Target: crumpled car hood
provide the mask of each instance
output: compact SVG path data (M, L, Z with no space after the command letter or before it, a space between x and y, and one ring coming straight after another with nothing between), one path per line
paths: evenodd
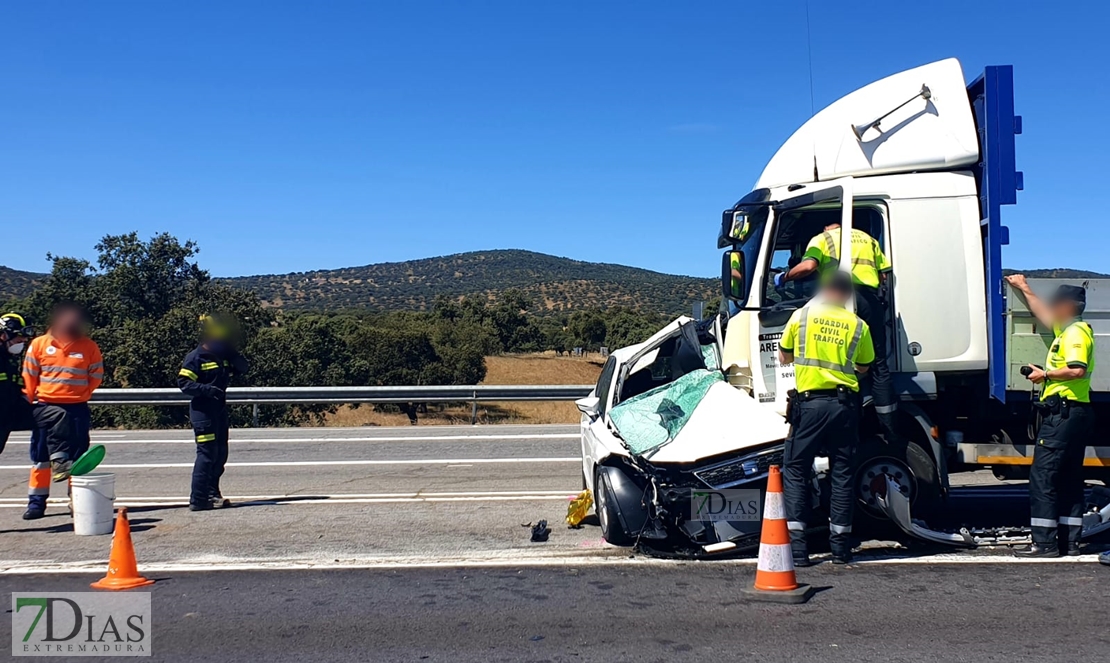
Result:
M718 371L697 371L670 384L628 400L610 411L610 421L634 454L641 454L653 464L680 464L693 463L702 459L781 442L787 435L788 427L783 417L761 405L745 391L729 385ZM693 382L701 382L702 390L690 389Z

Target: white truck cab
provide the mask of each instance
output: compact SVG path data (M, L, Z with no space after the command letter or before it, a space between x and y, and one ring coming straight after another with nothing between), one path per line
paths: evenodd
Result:
M772 276L797 264L810 240L835 220L842 224L840 255L850 255L850 228L860 228L877 239L893 265L893 300L890 307L891 347L876 351L886 352L893 372L904 374L985 370L988 364L984 272L978 198L974 173L964 169L979 162L976 132L960 64L950 59L903 72L862 88L816 114L783 145L764 170L753 191L730 210L722 239L736 246L744 270L730 287L733 314L726 337L725 362L742 370L749 366L757 398L785 409L785 393L793 387L793 369L777 363L777 342L789 314L810 299L816 286L814 278L775 290Z
M723 363L734 385L746 387L760 403L784 413L786 393L794 387L793 367L778 364L778 340L792 311L806 304L816 291L816 276L775 288L773 276L799 263L809 241L833 221L842 223L840 255L850 255L850 229L859 227L877 240L893 266L887 311L888 347L875 350L887 357L900 404L899 425L910 440L929 455L940 493L947 487L948 472L992 466L999 475L1018 476L1032 461L1028 430L1030 389L1014 377L1023 363L1042 363L1051 337L1043 330L1031 330L1020 297L1007 297L1001 270L1001 247L1008 243L1008 231L1001 223L1001 205L1014 204L1024 178L1015 168L1015 136L1021 133L1021 118L1014 115L1012 67L989 67L969 85L957 59L947 59L895 74L850 93L816 114L789 138L767 164L752 191L724 213L718 244L723 249L722 284L730 315L724 337ZM1095 440L1088 452L1090 474L1105 479L1110 460L1108 441ZM1098 411L1110 385L1097 377L1094 384ZM1096 306L1087 316L1102 317L1103 311ZM838 268L850 271L848 260Z

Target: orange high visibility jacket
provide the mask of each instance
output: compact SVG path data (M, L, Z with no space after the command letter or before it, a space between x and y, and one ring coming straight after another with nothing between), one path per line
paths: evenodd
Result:
M50 332L31 341L24 360L23 373L26 394L29 400L52 404L70 404L87 402L96 388L101 384L103 377L103 360L100 349L95 342L88 338L83 338L67 343L60 342Z

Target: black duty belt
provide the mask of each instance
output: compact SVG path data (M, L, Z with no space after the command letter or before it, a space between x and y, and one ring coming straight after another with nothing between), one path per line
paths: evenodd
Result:
M1034 402L1035 407L1049 414L1056 415L1060 415L1064 418L1067 418L1071 409L1080 408L1090 408L1090 403L1071 400L1058 394L1054 394L1042 400Z
M843 388L823 389L811 390L797 393L797 398L801 401L806 401L821 397L826 397L839 398L843 396L854 397L856 393L845 387Z

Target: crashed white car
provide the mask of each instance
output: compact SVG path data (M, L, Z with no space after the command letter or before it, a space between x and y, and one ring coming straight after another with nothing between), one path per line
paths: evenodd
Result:
M762 497L769 465L780 464L788 427L781 415L761 405L749 394L729 384L721 367L720 322L716 319L699 323L681 316L641 344L616 350L609 358L593 392L576 403L582 413L581 434L584 485L592 491L604 538L614 545L639 545L651 550L696 554L757 545L760 529Z

